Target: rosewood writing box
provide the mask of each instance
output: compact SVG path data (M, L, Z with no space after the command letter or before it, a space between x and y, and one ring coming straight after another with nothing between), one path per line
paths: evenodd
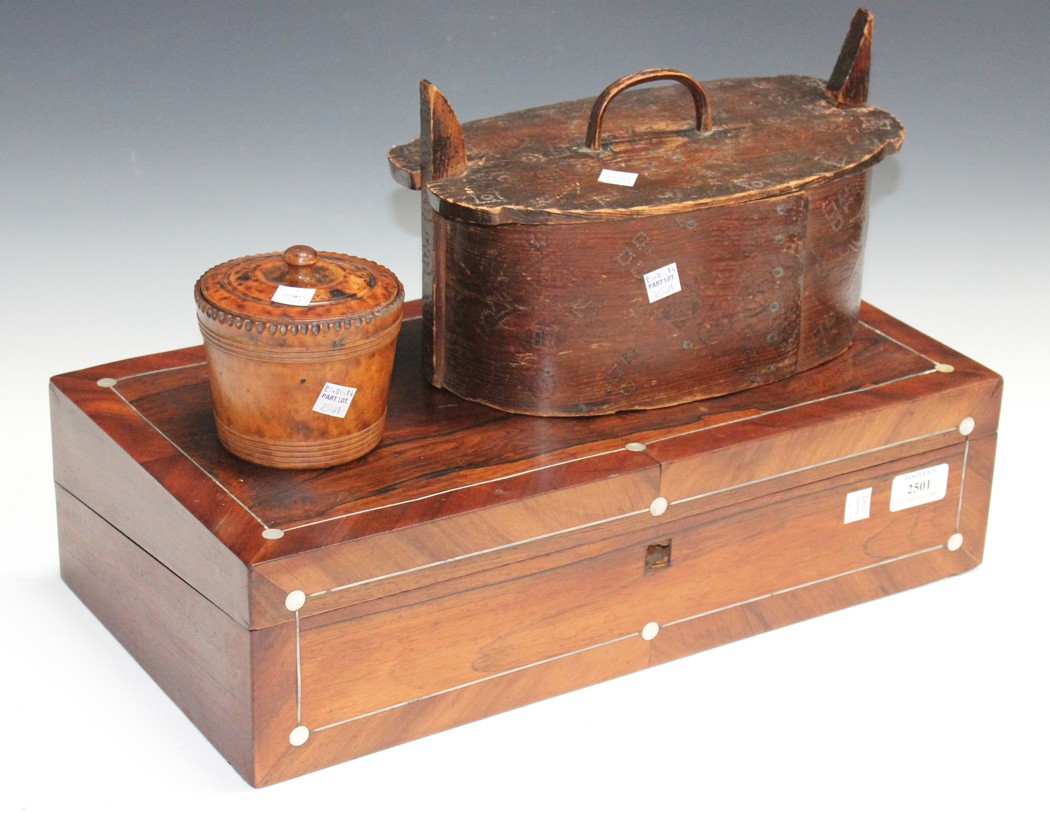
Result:
M599 417L552 420L507 414L432 388L419 373L422 329L418 318L407 319L398 346L386 433L379 447L360 460L321 472L256 467L227 453L216 439L203 351L198 347L125 361L54 377L51 394L62 577L249 783L262 786L510 708L973 568L982 558L1002 383L996 374L869 306L863 306L855 343L837 359L777 384L674 407Z

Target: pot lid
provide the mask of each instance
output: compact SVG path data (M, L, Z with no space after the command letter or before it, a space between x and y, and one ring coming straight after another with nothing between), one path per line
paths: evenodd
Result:
M202 312L271 323L320 324L358 319L371 322L400 305L403 300L403 287L393 273L375 262L339 253L319 252L306 245L295 245L285 251L247 256L215 266L202 275L196 285L197 300Z
M899 149L905 131L899 121L887 112L870 106L841 106L829 96L825 80L795 76L717 80L702 85L675 70L646 70L613 83L602 96L544 106L463 124L461 133L466 157L461 173L441 178L422 175L422 141L394 147L388 155L395 179L416 190L426 179L431 206L446 218L482 224L567 222L647 216L739 202L787 193L867 167ZM660 79L680 81L674 85L619 92L636 83Z

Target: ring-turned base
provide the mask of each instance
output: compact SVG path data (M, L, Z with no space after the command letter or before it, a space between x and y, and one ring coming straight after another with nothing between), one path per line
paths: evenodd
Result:
M219 439L225 448L235 455L250 462L270 467L290 469L307 469L326 468L349 462L365 455L380 442L385 427L386 415L385 409L379 420L364 429L345 436L325 440L303 441L282 441L269 438L265 440L238 432L228 425L215 420Z

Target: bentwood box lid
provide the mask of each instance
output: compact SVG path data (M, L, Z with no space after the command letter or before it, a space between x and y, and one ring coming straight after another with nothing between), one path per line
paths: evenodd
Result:
M196 283L195 294L202 321L252 332L270 329L272 333L313 333L348 330L365 326L374 333L398 321L404 294L402 285L392 272L375 262L341 253L319 252L306 245L296 245L284 251L246 256L212 267Z
M900 149L904 128L892 114L866 104L872 16L862 9L856 16L831 81L795 76L726 79L700 83L676 69L649 69L618 79L598 96L537 107L459 125L447 101L428 81L423 81L423 100L431 105L438 126L428 148L419 140L392 148L387 155L394 178L407 188L427 188L432 206L445 218L479 224L576 222L644 216L725 205L793 192L868 167ZM629 183L608 179L604 171L627 174ZM654 87L649 81L677 81L671 85Z

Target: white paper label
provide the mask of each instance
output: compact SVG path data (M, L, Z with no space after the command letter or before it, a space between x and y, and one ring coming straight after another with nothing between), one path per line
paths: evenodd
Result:
M676 263L671 263L644 275L644 279L649 301L651 303L681 291L681 286Z
M872 491L872 487L848 493L846 497L845 505L844 522L846 524L866 519L870 517L870 510Z
M308 306L313 299L316 289L310 288L293 287L286 285L279 285L271 299L274 302L287 305L300 306Z
M598 178L598 182L613 184L628 187L633 187L638 177L637 173L613 170L607 169L603 169Z
M344 418L358 389L332 383L326 382L313 407L313 411L339 418Z
M949 468L948 463L935 466L899 475L893 478L890 501L890 511L894 512L928 503L938 501L946 496Z

